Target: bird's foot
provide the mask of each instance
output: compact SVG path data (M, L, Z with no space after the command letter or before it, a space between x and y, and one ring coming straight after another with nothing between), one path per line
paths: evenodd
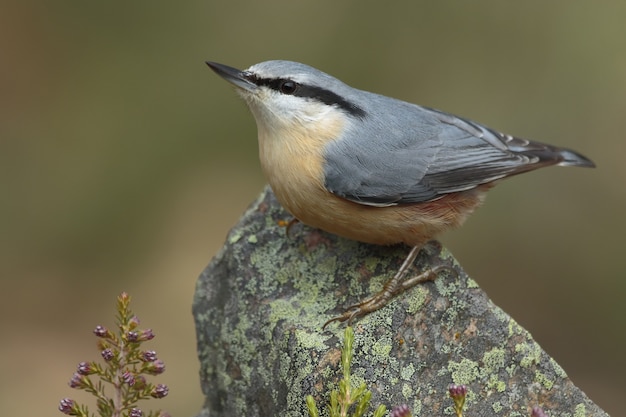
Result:
M347 308L344 313L327 321L323 326L323 330L329 324L333 322L346 322L349 326L355 318L362 317L387 305L394 297L411 288L421 283L434 280L440 272L447 271L453 273L457 273L451 266L445 265L441 265L430 269L416 276L410 278L402 282L393 289L388 289L387 285L377 294Z
M289 221L283 220L279 220L277 224L281 227L285 227L286 228L285 233L288 239L289 238L291 237L290 233L293 226L301 222L300 221L300 220L294 217L292 217Z
M347 308L344 313L327 321L322 328L333 322L346 322L349 324L356 318L364 316L385 306L396 296L409 289L421 283L434 280L440 272L446 271L456 274L456 271L450 265L439 265L431 268L413 277L403 280L422 247L417 246L412 249L396 274L386 282L382 290L377 294ZM437 256L441 250L441 245L435 241L427 243L427 246L436 250Z

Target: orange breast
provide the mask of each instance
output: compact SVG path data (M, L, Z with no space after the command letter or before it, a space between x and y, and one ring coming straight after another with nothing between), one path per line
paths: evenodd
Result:
M301 221L306 224L346 238L369 243L384 245L403 243L412 246L422 245L447 230L460 226L472 212L483 201L487 185L477 189L448 195L433 202L385 207L374 207L354 203L331 194L323 189L311 190L306 199L293 197L293 195L280 188L274 190L278 199L288 211Z

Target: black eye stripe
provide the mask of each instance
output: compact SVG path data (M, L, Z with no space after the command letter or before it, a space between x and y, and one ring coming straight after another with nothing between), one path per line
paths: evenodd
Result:
M333 92L316 86L301 85L294 95L312 98L328 105L335 105L352 115L363 119L367 113L365 111L354 103L347 100Z
M261 78L251 74L246 74L247 79L259 86L265 86L281 93L301 97L310 98L328 105L334 105L342 109L355 117L364 118L367 113L357 105L345 99L332 91L320 87L297 83L292 80L281 78ZM289 92L283 91L282 87L289 82L295 83L295 88Z

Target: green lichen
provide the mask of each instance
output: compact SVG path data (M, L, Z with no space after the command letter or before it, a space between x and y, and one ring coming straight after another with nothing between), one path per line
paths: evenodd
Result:
M368 315L361 319L361 323L368 328L384 328L389 329L392 323L393 313L395 305L398 301L393 299L386 307L376 311ZM374 343L373 339L371 343Z
M458 385L462 384L467 385L471 383L478 378L479 374L479 370L478 363L469 359L465 358L458 362L450 361L448 365L448 370L451 374L451 378L454 383Z
M299 315L299 309L295 307L288 301L284 299L277 299L269 302L270 308L270 313L269 317L271 321L275 323L283 319L291 319Z
M387 362L392 348L392 344L390 339L385 337L376 341L372 346L371 352L375 356L380 360Z
M231 246L232 245L238 242L245 233L245 230L236 228L231 231L231 232L228 237L228 242Z
M408 306L406 311L411 314L414 314L421 309L425 302L429 293L429 292L423 285L419 285L412 289L409 294L407 298Z
M247 243L256 244L258 241L258 239L256 235L253 234L249 236L247 240L249 242Z
M458 283L454 281L445 280L441 279L437 279L433 282L435 282L435 286L440 295L444 297L449 298L453 297L456 292L458 291L459 287Z
M466 285L468 289L476 289L480 288L479 285L476 281L469 277L467 277Z
M538 370L535 371L535 376L534 380L538 383L545 387L545 388L549 390L553 387L554 383L555 382L550 379L544 374Z
M372 277L371 277L368 283L368 292L371 294L375 294L379 292L383 289L384 284L388 281L390 277L389 276L381 275L376 275ZM360 287L360 283L358 287L359 289Z
M486 372L491 373L495 373L499 371L505 364L505 350L497 347L493 348L484 354L482 360L483 364L483 368Z
M506 371L509 376L509 377L513 377L517 369L517 365L516 364L512 364L504 369L506 370Z
M493 305L492 308L492 312L495 318L499 321L503 323L508 321L511 319L510 318L504 311L497 307L498 306Z
M279 366L279 375L282 381L283 380L288 380L290 371L290 365L291 361L289 356L287 352L283 352L279 354L280 359Z
M402 387L402 394L405 399L408 399L412 397L413 395L413 389L410 385L405 383Z
M585 405L582 403L580 403L576 405L574 413L574 417L585 417L587 414Z
M287 269L280 269L274 273L273 277L277 284L284 285L288 283L292 277Z
M497 391L498 392L504 392L506 389L506 384L504 381L500 380L496 374L493 374L488 377L487 386L488 389L492 389Z
M492 403L491 407L495 413L500 413L503 409L503 407L501 403L497 401L493 403Z
M552 366L555 373L558 377L563 378L567 378L567 375L563 368L552 358L550 358L549 361Z
M449 330L456 325L459 313L467 308L467 302L458 298L454 296L449 296L450 303L450 307L444 312L445 328Z
M266 278L263 281L264 288L269 294L273 291L279 283L283 285L293 278L295 272L294 263L291 263L283 268L277 269L275 265L276 253L277 248L271 247L264 247L253 251L250 255L250 265L259 273L254 275L260 277Z
M366 268L370 273L374 273L374 272L380 261L380 259L376 257L368 257L364 259L363 263Z
M515 334L519 335L525 332L525 330L513 319L509 317L508 318L508 331L509 337L515 335Z
M240 414L244 414L247 409L247 406L244 398L236 398L234 402L235 402L235 408L240 411L239 412Z
M413 403L412 412L413 415L416 416L421 416L422 402L419 398L416 398Z
M306 349L314 349L322 351L328 348L318 333L312 333L299 329L295 329L295 336L300 346Z
M370 329L378 329L390 326L383 322L389 319L388 309L384 308L369 315L362 319L359 326L360 331L356 336L354 345L361 349L362 354L354 362L358 365L361 358L366 362L377 363L380 365L372 369L373 373L368 379L374 377L374 379L383 378L389 382L389 387L394 386L399 382L398 378L390 377L391 376L400 374L400 368L398 359L390 355L393 347L392 339L388 336L381 337L368 331ZM354 368L358 371L365 371L365 368Z
M515 351L524 355L521 359L519 363L522 368L527 368L530 366L535 365L539 363L541 358L541 347L535 342L531 340L524 343L517 344L515 347Z
M414 363L409 363L408 365L403 367L401 370L400 374L401 378L407 381L409 381L414 374L415 372L415 368L413 364Z
M493 389L499 392L503 392L506 388L505 382L499 379L498 372L505 366L505 350L500 348L493 348L484 354L482 360L483 363L479 371L481 378L485 378L488 380L487 385L488 389Z

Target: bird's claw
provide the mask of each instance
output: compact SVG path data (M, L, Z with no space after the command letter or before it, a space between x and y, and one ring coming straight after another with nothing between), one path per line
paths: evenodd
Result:
M383 299L383 292L381 292L372 297L366 299L359 303L350 306L339 316L332 318L325 322L322 327L323 331L329 323L336 322L340 323L345 322L350 325L354 319L365 315L381 308L388 303L389 299L394 296L392 294L388 300Z
M421 283L434 280L440 273L445 271L455 275L459 274L451 265L438 265L418 275L401 282L396 286L391 288L386 285L379 293L347 308L341 315L332 318L324 323L321 329L325 329L328 324L335 322L341 323L346 322L349 326L355 318L362 317L387 305L394 297L407 290Z
M292 217L289 221L285 220L282 220L282 219L278 221L278 225L281 227L285 227L285 234L287 238L291 238L291 230L293 226L301 222L300 221L300 220L294 217Z

